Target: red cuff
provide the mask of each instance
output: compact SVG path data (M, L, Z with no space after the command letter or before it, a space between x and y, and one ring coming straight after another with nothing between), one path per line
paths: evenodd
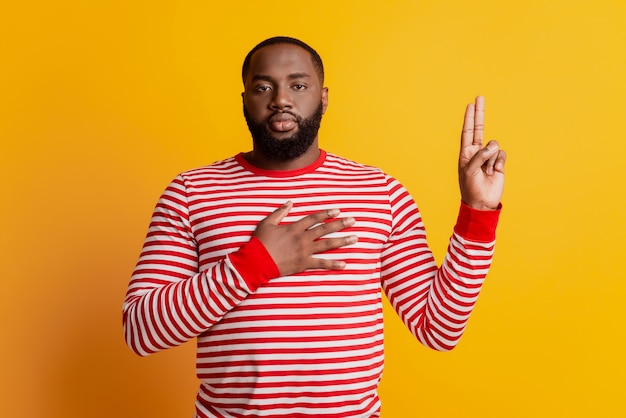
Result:
M262 242L257 238L253 236L250 241L234 252L228 255L233 266L246 282L253 291L273 278L281 276L279 270L276 264Z
M474 241L483 242L490 242L495 240L495 233L501 210L503 204L499 204L497 210L476 210L461 202L461 205L454 231L463 238Z

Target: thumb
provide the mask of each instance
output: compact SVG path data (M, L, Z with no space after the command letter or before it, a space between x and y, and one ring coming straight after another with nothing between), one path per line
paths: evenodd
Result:
M499 148L499 144L495 141L490 141L487 145L476 153L467 164L467 171L477 171L490 160L495 160L498 154Z
M279 225L289 212L293 205L292 201L287 201L264 219L265 222L275 225Z

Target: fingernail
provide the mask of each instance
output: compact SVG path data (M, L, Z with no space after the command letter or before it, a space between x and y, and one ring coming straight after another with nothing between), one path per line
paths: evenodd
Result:
M355 219L353 217L349 217L344 219L344 225L349 226L353 225L355 223Z
M340 210L335 208L336 209L329 209L328 212L328 216L334 217L340 214Z
M357 242L358 241L358 237L354 235L347 237L347 240L348 244L353 244Z

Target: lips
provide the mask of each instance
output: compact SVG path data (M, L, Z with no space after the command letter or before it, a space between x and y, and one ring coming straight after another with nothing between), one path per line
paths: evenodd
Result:
M286 113L278 113L269 118L269 127L273 130L279 132L284 132L289 131L293 129L297 126L297 122L296 117L290 114Z

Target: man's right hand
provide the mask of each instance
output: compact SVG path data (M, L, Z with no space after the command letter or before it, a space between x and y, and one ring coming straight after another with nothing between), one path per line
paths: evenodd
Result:
M253 234L263 243L275 262L282 276L298 273L308 269L343 269L346 265L344 261L312 257L314 254L356 243L358 238L354 235L337 238L321 238L331 233L340 231L355 224L354 218L340 218L326 223L326 221L339 215L339 209L333 209L317 212L307 216L293 223L285 225L279 225L291 209L293 205L290 200L261 221Z

